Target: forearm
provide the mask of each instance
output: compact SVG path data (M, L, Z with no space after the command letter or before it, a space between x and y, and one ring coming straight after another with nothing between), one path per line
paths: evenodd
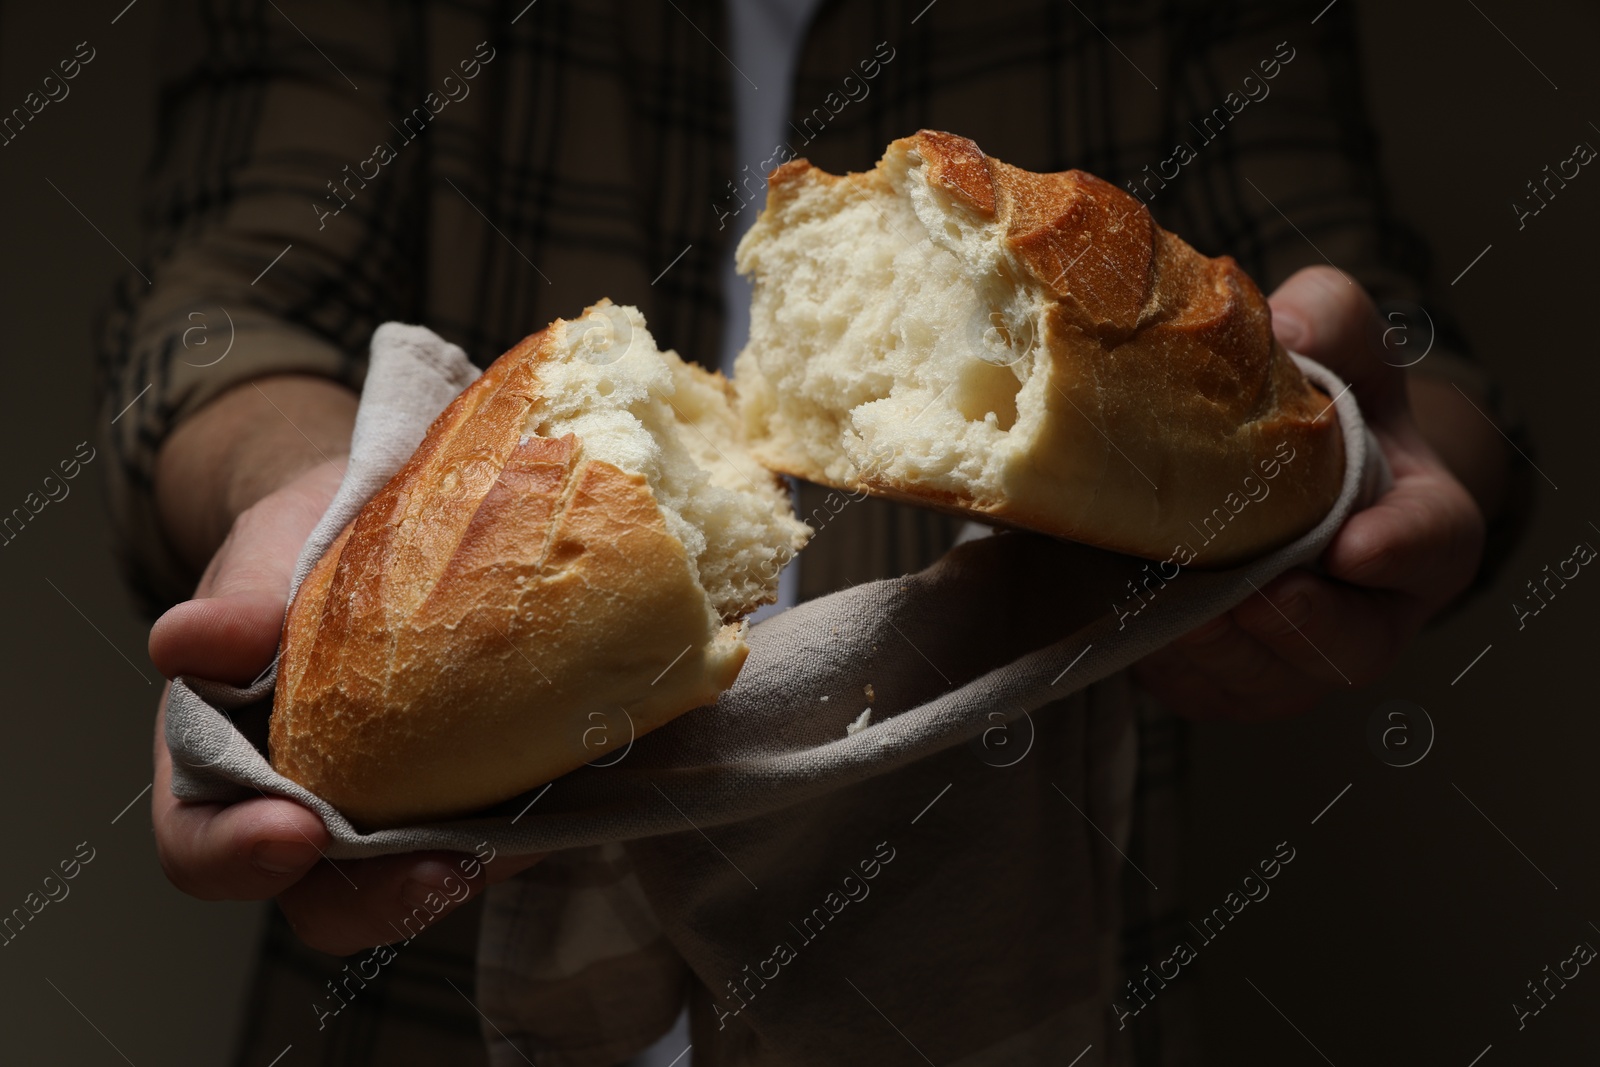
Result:
M355 392L327 378L308 375L280 375L248 381L223 393L178 426L162 446L156 461L155 499L163 527L174 548L196 570L202 569L224 540L235 518L258 500L319 463L336 462L348 454L357 404Z

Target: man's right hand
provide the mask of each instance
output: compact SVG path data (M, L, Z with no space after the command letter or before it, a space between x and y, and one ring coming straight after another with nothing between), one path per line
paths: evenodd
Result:
M149 647L153 662L168 678L183 674L245 685L262 673L276 652L294 566L305 540L328 506L341 481L355 398L331 383L309 379L278 379L238 387L196 415L171 438L158 469L158 499L175 502L163 514L177 545L204 545L202 523L217 514L205 501L244 503L206 568L193 599L172 608L152 628ZM336 863L322 857L331 837L315 813L291 801L266 795L230 805L181 801L171 794L171 758L164 739L165 692L156 721L152 810L158 853L164 870L177 888L203 899L256 900L275 897L299 937L314 948L343 955L401 938L401 923L420 906L437 919L489 885L532 865L539 857L500 857L483 867L448 852L406 854ZM256 448L272 449L244 471L229 466L248 461ZM269 487L262 471L276 471L283 483L250 500Z

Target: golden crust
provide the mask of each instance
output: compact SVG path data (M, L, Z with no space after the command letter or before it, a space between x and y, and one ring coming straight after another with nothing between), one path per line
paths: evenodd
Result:
M714 617L681 542L669 532L645 478L586 457L578 438L522 438L526 415L540 393L539 366L551 357L557 324L525 340L496 362L440 415L411 459L342 533L303 583L286 620L269 744L273 766L369 829L460 814L507 799L593 760L610 757L634 737L716 697L736 676L748 651L739 626L724 626Z
M1328 398L1308 381L1272 336L1270 310L1260 290L1231 257L1207 258L1158 225L1140 200L1085 171L1036 174L992 159L967 138L927 129L891 144L875 171L834 176L796 159L775 170L769 180L768 212L784 210L806 183L850 183L860 195L892 195L886 167L893 158L920 157L928 182L999 232L1009 256L1047 297L1033 372L1047 376L1046 417L1021 469L1009 473L1000 498L981 500L860 469L849 479L831 479L807 457L776 452L771 441L752 441L754 454L773 469L844 489L879 495L1157 559L1170 558L1181 545L1202 565L1227 565L1282 545L1314 526L1337 498L1344 467L1342 432ZM1271 506L1228 507L1243 496L1246 476L1260 481L1268 469L1290 474L1271 482ZM1226 506L1229 521L1205 521Z

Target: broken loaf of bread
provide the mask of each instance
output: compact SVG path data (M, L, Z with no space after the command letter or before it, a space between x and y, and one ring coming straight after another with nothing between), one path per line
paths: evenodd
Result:
M810 531L793 516L782 482L751 459L742 444L727 381L657 349L636 309L601 301L577 321L558 321L508 351L438 417L414 455L337 539L301 586L286 619L270 733L272 765L368 829L460 814L500 802L586 763L612 758L635 737L709 701L732 684L747 654L744 615L776 597L776 572L804 543Z
M755 280L750 340L734 365L742 418L753 455L772 469L831 486L890 497L1134 554L1211 565L1235 562L1288 542L1314 525L1336 500L1344 470L1342 433L1329 397L1312 386L1272 335L1269 307L1258 289L1230 258L1208 259L1156 224L1140 200L1085 172L1031 173L990 158L968 139L928 130L892 143L871 172L834 176L796 159L771 173L766 207L738 248L738 267Z

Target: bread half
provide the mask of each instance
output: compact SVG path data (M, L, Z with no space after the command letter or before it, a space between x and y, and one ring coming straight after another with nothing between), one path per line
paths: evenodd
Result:
M1256 555L1308 531L1333 505L1343 476L1342 436L1328 397L1312 386L1272 336L1269 309L1260 291L1231 258L1208 259L1157 225L1140 200L1085 172L1030 173L989 157L966 138L928 130L891 143L874 171L833 176L797 159L771 173L766 207L738 248L738 269L754 278L751 335L735 366L742 419L754 456L773 469L844 490L864 491L1147 557L1218 566Z
M272 765L368 829L460 814L500 802L587 763L614 761L633 739L728 689L747 655L742 616L776 596L775 574L810 534L793 515L780 480L754 462L742 447L727 381L657 349L637 311L603 301L572 322L559 320L506 353L440 415L409 462L362 510L306 578L287 615L269 738Z

